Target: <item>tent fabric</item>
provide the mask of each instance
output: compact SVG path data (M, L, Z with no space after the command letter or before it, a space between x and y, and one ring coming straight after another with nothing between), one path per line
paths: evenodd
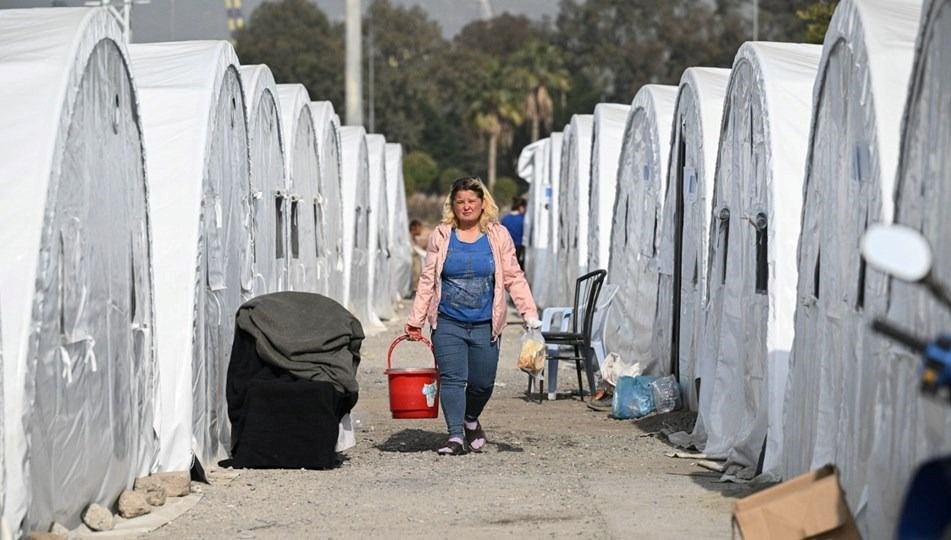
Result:
M132 68L139 91L150 192L150 217L153 228L157 355L160 374L156 428L160 444L157 469L161 471L189 470L193 455L206 464L226 454L230 432L223 392L234 331L234 314L249 294L242 282L253 257L249 251L250 159L243 93L238 72L239 63L230 44L221 40L130 45Z
M712 210L714 179L724 100L731 70L721 68L691 67L682 74L672 124L671 151L666 183L665 203L659 232L657 304L651 344L652 358L665 368L664 372L677 368L685 403L690 409L703 411L698 402L695 380L705 378L709 382L713 380L714 361L700 366L699 352L705 315L708 241L708 226ZM694 430L697 440L703 441L701 415ZM674 313L678 314L677 332L674 336ZM674 342L677 346L676 362L674 354ZM675 289L681 291L678 298L674 293Z
M390 267L391 249L389 242L389 217L386 184L386 139L382 134L367 134L369 177L369 213L368 243L370 256L368 262L369 295L373 314L377 320L373 322L380 325L379 319L388 320L394 317L391 287L392 271Z
M616 199L613 206L609 240L611 253L607 280L619 287L605 331L605 345L608 352L616 352L626 366L638 362L645 373L662 373L662 367L651 358L651 339L657 303L657 279L656 264L658 237L667 171L671 124L678 87L663 85L644 85L635 95L623 126L623 144L620 152L616 180Z
M342 236L343 222L341 195L341 176L340 123L329 100L308 103L316 131L320 170L316 210L318 216L317 239L321 251L318 261L327 273L327 280L321 280L321 293L343 304L343 240Z
M551 270L547 267L545 254L551 253L549 243L551 186L549 176L551 138L545 138L524 147L519 156L517 167L517 174L529 184L524 225L525 265L525 273L537 303L542 301L542 292L536 286L539 275Z
M611 252L611 234L618 175L618 166L630 105L602 103L595 106L592 124L592 138L590 183L589 192L588 267L592 269L608 269Z
M344 287L347 293L345 306L360 320L367 335L371 335L382 326L372 312L369 294L369 275L367 270L369 261L368 240L369 215L367 211L369 198L369 163L365 129L361 126L342 126L340 130L341 136L342 159L341 182L342 189L344 256Z
M570 305L574 294L575 279L588 271L588 259L589 192L591 147L593 115L573 115L568 125L564 130L559 186L558 231L558 244L557 255L560 272L556 278L558 282L553 299L557 305Z
M146 183L139 112L121 30L105 9L56 9L0 10L0 189L6 203L0 207L0 317L2 321L3 464L4 520L18 536L32 530L46 530L55 519L67 526L78 525L81 511L91 502L108 504L139 475L149 472L157 443L153 430L156 373L152 330L154 321Z
M934 248L932 276L943 284L951 283L951 251L943 248L951 231L948 209L951 199L947 181L951 163L951 52L951 0L934 0L924 2L916 44L916 50L904 112L896 183L894 221L920 231ZM923 396L919 390L919 359L907 350L894 346L888 355L869 366L875 373L874 418L871 458L867 478L868 504L859 517L860 527L874 537L877 531L895 531L904 493L916 468L926 460L951 452L951 411L946 404ZM951 313L923 287L890 280L888 320L928 339L947 333L951 325Z
M884 361L885 342L865 329L872 314L884 314L887 307L887 278L882 274L865 266L857 247L868 224L891 220L895 177L897 172L901 115L906 96L920 16L921 0L882 2L866 0L845 0L839 3L826 36L813 97L814 103L809 152L805 171L802 228L798 251L798 281L795 329L786 394L784 429L788 441L784 454L784 474L788 478L829 463L837 463L841 482L853 513L860 513L865 503L863 494L871 449L876 370L863 368Z
M285 174L285 152L277 87L270 69L266 65L241 66L239 70L246 97L245 104L249 127L249 140L251 160L251 196L253 244L253 276L250 287L252 296L285 290L288 286L286 248L286 210L283 206L286 181Z
M277 84L282 119L281 123L286 149L286 191L285 211L288 226L287 239L287 249L289 289L304 292L319 292L327 289L328 272L325 260L321 260L320 254L323 247L318 242L318 189L320 170L317 142L317 133L309 105L310 98L303 84Z
M559 233L559 196L562 152L564 139L564 132L554 132L549 136L550 142L550 148L548 154L547 178L550 185L547 212L548 231L547 250L538 250L536 259L532 264L538 268L534 273L531 285L534 297L539 305L548 307L564 305L564 299L557 296L560 288L560 274L557 270Z
M734 61L724 107L709 234L708 295L709 299L703 353L715 360L715 380L701 386L701 392L712 391L709 411L703 411L707 438L705 454L727 459L726 476L753 477L766 440L763 473L771 477L780 469L783 440L781 416L789 353L792 344L797 276L795 260L802 206L802 182L812 105L811 94L821 53L821 46L783 43L749 42L741 46Z
M387 143L385 149L386 186L389 222L388 231L392 257L391 262L391 297L393 301L398 301L408 297L411 289L412 247L409 231L405 184L403 173L403 152L402 145L398 143Z

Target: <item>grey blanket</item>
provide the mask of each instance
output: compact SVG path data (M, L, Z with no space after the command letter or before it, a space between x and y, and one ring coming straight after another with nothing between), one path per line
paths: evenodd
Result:
M257 353L263 361L286 370L300 379L331 382L338 391L354 394L358 392L356 373L360 360L360 347L365 336L360 322L348 311L335 301L317 294L297 292L281 292L256 297L242 305L236 316L236 326L255 339Z

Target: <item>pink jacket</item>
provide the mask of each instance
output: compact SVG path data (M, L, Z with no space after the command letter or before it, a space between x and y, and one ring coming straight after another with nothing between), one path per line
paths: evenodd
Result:
M495 286L492 310L492 321L493 339L500 336L506 324L506 306L505 293L507 290L524 320L538 320L537 309L525 276L518 264L512 239L507 230L498 223L490 223L486 231L495 263ZM407 321L409 325L421 328L426 321L434 330L437 325L437 317L441 294L441 274L448 252L448 248L452 227L447 224L439 224L431 234L427 250L427 256L419 280L415 299Z

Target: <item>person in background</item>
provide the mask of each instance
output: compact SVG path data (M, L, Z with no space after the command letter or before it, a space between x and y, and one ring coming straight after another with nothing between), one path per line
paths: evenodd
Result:
M423 230L422 223L417 219L413 219L409 224L409 232L411 239L412 250L411 285L410 295L415 294L424 259L425 253L419 246L420 240Z
M450 439L436 451L441 455L459 455L466 452L466 445L474 452L482 451L487 439L479 419L493 392L500 349L500 337L506 325L507 311L505 296L508 291L527 326L533 328L541 328L536 306L526 279L517 262L512 238L498 222L498 209L490 193L479 178L463 177L455 181L444 205L442 222L431 233L415 299L404 331L414 341L422 338L421 329L428 321L439 374L440 399Z
M501 219L501 224L509 231L515 246L517 260L520 268L524 271L524 260L525 250L523 242L524 228L524 217L526 212L527 204L526 200L521 197L515 197L512 204L511 211Z

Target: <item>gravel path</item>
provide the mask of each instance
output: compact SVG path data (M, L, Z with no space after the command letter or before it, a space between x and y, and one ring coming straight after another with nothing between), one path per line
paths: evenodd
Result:
M730 536L730 512L735 499L749 493L749 487L718 483L716 474L700 469L689 460L664 457L671 447L651 435L662 427L685 428L693 423L690 413L675 413L634 422L614 420L565 395L557 401L527 401L524 397L527 377L515 368L520 327L510 326L504 337L496 391L482 419L490 441L485 452L456 457L438 457L433 450L446 439L444 419L431 420L392 420L388 410L385 356L387 348L402 326L401 318L388 324L387 331L367 339L360 371L361 395L354 415L360 422L357 447L350 449L342 466L330 471L280 470L246 470L234 479L201 486L205 498L184 515L152 533L146 538L345 538L358 537L469 538L585 536L591 538L725 538ZM401 345L394 362L406 367L424 367L432 359L420 344ZM565 365L560 372L560 388L567 392L575 382L574 368Z

